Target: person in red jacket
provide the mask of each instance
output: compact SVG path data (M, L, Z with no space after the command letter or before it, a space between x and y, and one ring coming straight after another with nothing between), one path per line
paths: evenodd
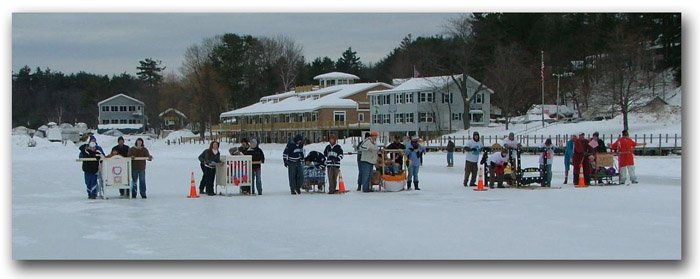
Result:
M646 143L637 144L634 140L630 138L627 130L622 130L622 136L617 141L610 145L611 149L619 152L620 181L621 184L625 184L627 173L628 172L632 183L634 184L638 183L637 178L635 174L634 159L634 148L637 146L642 146Z
M585 137L585 133L580 133L578 139L574 143L573 165L573 169L574 181L579 177L580 170L582 164L583 166L585 184L590 186L591 171L591 167L589 159L588 161L588 156L592 155L593 151L592 147L588 144L589 142Z

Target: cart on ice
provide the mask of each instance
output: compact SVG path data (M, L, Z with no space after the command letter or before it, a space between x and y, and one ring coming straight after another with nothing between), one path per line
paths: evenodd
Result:
M326 170L326 164L325 166L326 157L322 153L315 151L311 151L304 159L305 164L303 168L304 180L302 187L306 192L325 192Z
M233 156L221 155L223 164L217 166L216 185L218 194L223 195L230 196L228 189L231 187L239 187L239 194L249 195L251 194L252 180L252 155L235 155ZM223 187L223 192L218 189Z
M394 192L405 190L407 179L407 172L405 168L406 164L406 156L404 156L404 150L396 149L381 149L381 157L378 161L379 175L378 185L379 191Z
M591 163L592 165L591 172L592 170L591 179L592 182L597 182L596 186L597 185L616 185L620 184L619 169L618 171L617 164L615 157L619 154L613 153L604 153L600 152L595 154L595 159Z

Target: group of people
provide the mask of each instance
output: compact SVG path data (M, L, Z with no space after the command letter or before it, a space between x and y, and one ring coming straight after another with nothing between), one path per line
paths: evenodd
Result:
M142 138L137 139L134 146L130 147L124 144L125 140L120 136L117 140L117 145L114 146L109 154L105 154L101 146L98 145L96 139L93 135L89 135L87 142L79 146L80 153L78 157L86 159L91 158L95 160L82 160L82 169L84 173L84 179L88 196L88 199L96 199L99 193L101 184L100 177L100 165L104 158L110 158L114 156L119 156L127 158L146 158L151 161L153 158L145 146ZM143 199L147 199L145 174L146 164L145 160L132 160L131 165L131 189L120 189L120 196L136 198L138 192Z
M633 184L638 183L634 167L634 148L645 144L639 144L630 138L627 130L623 130L620 138L612 144L606 146L603 140L599 138L599 133L595 132L590 139L586 138L584 132L573 136L567 141L564 155L565 175L564 184L568 183L569 169L574 166L573 173L574 178L578 177L582 168L585 184L590 185L594 171L592 167L596 160L596 154L608 152L608 148L619 155L619 167L620 183L625 185L628 174ZM466 153L463 186L475 186L478 173L478 163L489 165L489 187L494 189L494 181L498 182L497 188L503 188L502 183L506 174L506 167L509 163L513 167L513 161L521 145L515 140L515 136L512 132L502 140L502 144L496 144L492 154L484 157L479 161L480 153L483 148L479 133L474 131L471 139L467 141L461 152ZM556 148L549 137L540 147L539 165L546 175L543 182L547 186L551 185L552 177L552 165ZM454 144L451 138L448 138L447 151L448 167L452 167Z
M219 150L220 145L218 141L212 141L207 149L203 150L198 157L202 174L199 186L199 192L211 196L216 195L214 187L217 166L223 164ZM252 155L252 170L251 183L254 187L244 190L244 194L256 194L257 189L257 195L262 195L261 165L265 162L265 158L264 153L258 144L257 139L250 139L243 138L240 142L241 146L229 148L229 155Z

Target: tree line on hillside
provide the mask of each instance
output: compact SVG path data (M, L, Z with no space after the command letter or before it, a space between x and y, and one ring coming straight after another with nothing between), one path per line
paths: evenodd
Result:
M409 33L381 61L365 64L351 45L336 58L317 57L308 62L303 55L303 47L288 36L264 37L229 33L205 39L187 48L179 73L164 74L165 67L157 59L147 58L139 62L137 77L124 73L112 76L84 73L66 74L36 67L33 72L27 65L13 75L12 97L13 101L12 118L13 126L24 125L35 127L47 122L84 122L94 128L97 123L97 102L121 92L145 102L150 126L158 129L158 113L172 107L185 112L201 133L218 122L220 113L255 103L263 96L292 90L296 86L315 84L314 76L333 71L355 74L364 82L392 82L392 78L411 78L418 72L422 76L431 76L461 74L470 76L483 83L475 92L469 92L465 79L455 79L462 96L471 101L478 91L489 88L495 91L491 103L499 108L506 119L523 113L534 104L540 104L542 96L541 79L544 75L544 97L546 103L556 103L557 79L553 74L572 73L560 78L561 101L574 105L581 115L601 113L622 113L625 117L637 101L650 92L660 95L660 73L671 70L677 86L681 81L681 19L679 13L474 13L445 19L442 34L414 38ZM464 127L469 128L469 117L464 117Z

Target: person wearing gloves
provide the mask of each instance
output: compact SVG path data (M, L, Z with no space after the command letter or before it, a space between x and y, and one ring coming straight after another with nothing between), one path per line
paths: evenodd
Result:
M643 146L647 143L637 143L631 138L629 136L628 130L622 130L622 136L617 141L610 145L611 149L619 152L619 160L620 184L625 184L627 175L629 174L632 184L637 184L638 182L635 172L634 159L634 148L637 146Z
M545 181L543 186L551 187L552 175L552 165L554 156L554 152L555 148L550 137L540 147L542 151L542 155L538 157L541 170L545 170L546 174Z
M297 134L293 139L288 142L283 152L283 159L284 165L288 170L289 187L292 195L301 194L301 188L304 182L303 168L304 158L305 157L303 136L301 134Z
M137 183L138 180L138 187L139 193L142 199L147 199L146 190L145 172L146 166L146 160L132 160L131 164L132 168L132 180L131 197L134 198L136 197ZM135 145L129 149L127 156L132 158L137 157L147 157L150 162L153 158L144 144L143 138L139 138L135 140Z
M97 145L96 140L94 136L90 136L89 142L84 144L79 147L80 152L79 154L79 158L93 158L97 160L93 161L83 161L82 165L82 169L84 172L84 179L88 196L88 199L96 199L99 191L98 186L99 169L100 161L104 157L104 153L101 147Z
M412 139L408 147L406 148L405 153L409 161L408 165L407 190L411 190L411 181L415 189L416 190L421 190L419 187L419 180L418 176L419 170L423 160L423 155L425 152L425 148L418 143L418 137Z
M463 183L463 187L472 186L476 186L476 181L478 174L478 168L479 156L483 146L482 142L480 140L480 136L478 132L474 132L472 138L467 142L463 148L463 152L466 152L465 167L465 173Z
M254 138L250 140L248 149L243 153L246 155L251 155L253 164L252 165L252 176L251 185L255 186L255 188L251 187L251 193L254 194L256 193L256 187L257 189L257 194L262 195L261 169L261 164L263 164L265 160L264 152L260 149L258 143L257 139Z
M216 173L216 168L217 164L221 164L219 148L219 143L216 141L212 141L209 146L209 148L205 150L199 155L198 159L203 173L202 178L200 182L199 189L200 193L205 191L208 196L215 196L214 187L214 181Z

